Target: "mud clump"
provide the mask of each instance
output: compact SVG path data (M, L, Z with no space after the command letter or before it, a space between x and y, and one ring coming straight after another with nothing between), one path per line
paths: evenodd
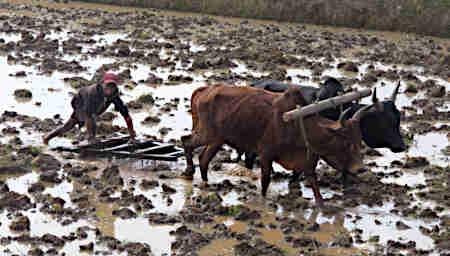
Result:
M42 172L39 177L40 180L44 182L53 183L61 183L62 181L58 176L58 172L53 170L49 170L49 171Z
M163 83L163 79L155 75L150 73L147 79L143 80L140 80L137 82L146 84L150 85L157 84L161 84Z
M403 222L401 221L397 221L396 224L396 228L399 230L406 230L411 228L411 227L407 225Z
M129 219L134 218L138 215L136 213L131 210L127 208L123 208L118 210L113 210L112 213L115 216L117 216L123 219Z
M314 239L305 237L301 237L303 238L299 238L292 240L293 248L310 247L312 247L317 248L321 246L321 243Z
M94 250L94 244L95 243L91 242L86 245L80 245L79 247L80 251L90 251L90 252Z
M30 231L30 221L28 217L26 216L19 216L14 220L12 221L9 227L11 230L18 231Z
M439 98L445 96L446 92L446 90L445 86L436 86L427 91L427 93L429 96Z
M65 241L62 239L54 235L50 234L46 234L42 236L41 239L43 243L51 245L55 247L63 247L65 245Z
M179 223L181 222L181 218L177 216L170 216L166 214L162 213L151 213L146 215L150 223L155 224L172 224Z
M148 180L144 179L144 181L143 179L140 185L141 188L145 190L151 189L159 186L159 182L156 180Z
M424 157L411 157L407 159L403 167L406 168L416 168L428 166L430 164L428 160Z
M13 164L5 165L0 164L0 175L11 175L26 174L31 172L31 169L24 167L26 166L21 165L17 165Z
M140 123L145 124L156 124L162 121L161 120L159 117L155 116L149 116L147 117Z
M84 87L89 86L93 84L93 82L84 78L80 77L68 77L70 78L66 78L62 79L65 80L63 81L69 84L75 89L80 89Z
M38 182L33 184L28 188L28 192L31 193L35 193L44 191L45 189L44 185L40 182Z
M124 182L122 176L121 178L119 168L117 165L113 165L113 166L104 169L101 176L101 181L105 183L106 184L114 186L123 186Z
M20 133L19 130L18 131L16 127L6 127L2 129L2 133L6 135L20 134L18 133Z
M33 167L35 167L41 171L55 170L59 170L61 167L61 162L51 155L45 153L41 153L33 159L31 163Z
M33 248L35 249L32 249L28 251L28 255L33 256L40 256L44 255L44 251L42 249L38 248Z
M240 221L244 221L253 220L261 218L261 214L255 210L252 210L247 207L243 206L238 208L236 215L235 213L235 219Z
M234 251L234 255L239 256L258 256L265 255L270 256L268 255L275 256L284 256L285 254L281 249L260 239L255 240L257 241L251 243L247 242L243 242L233 247Z
M32 94L30 90L26 89L16 89L14 92L14 96L18 98L32 98Z
M18 71L18 72L11 74L10 75L10 76L19 77L25 77L27 76L25 71ZM24 90L23 88L22 90Z
M151 249L151 247L147 244L143 243L131 242L133 243L128 243L123 246L123 247L119 249L122 250L122 248L129 254L127 255L151 256L153 255Z
M16 210L27 210L35 207L31 202L30 198L25 195L23 195L12 191L10 192L4 193L0 195L0 209L7 208L7 209Z
M0 193L10 192L8 191L10 191L8 186L4 181L0 181Z
M211 239L206 236L206 234L199 233L191 230L185 232L185 233L189 232L189 236L177 235L176 240L177 241L175 241L171 243L171 248L174 252L175 251L181 255L188 255L197 251L201 248L207 245L211 242ZM181 234L181 232L177 233L176 231L175 234Z
M176 189L173 188L164 183L163 182L162 187L163 192L169 194L176 193Z
M146 94L139 96L137 100L136 99L137 103L146 104L152 104L156 101L155 100L151 94Z
M342 69L348 72L353 72L358 73L359 71L357 64L353 62L342 62L344 63L339 63L337 66L338 69Z

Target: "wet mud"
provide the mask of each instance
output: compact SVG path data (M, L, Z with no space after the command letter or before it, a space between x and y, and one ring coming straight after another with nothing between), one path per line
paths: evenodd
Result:
M428 37L376 32L332 30L320 27L167 12L151 9L138 9L43 1L0 1L0 63L3 86L0 109L0 246L2 255L190 255L446 255L450 252L450 170L449 164L450 76L449 41ZM101 81L102 75L110 71L120 74L122 98L130 109L138 136L180 144L179 138L191 130L190 96L197 87L215 83L229 83L243 86L257 80L270 78L318 87L327 76L337 77L346 89L377 87L378 98L388 98L400 78L402 83L396 104L402 115L401 130L408 148L404 153L393 153L387 149L363 149L365 163L371 168L350 185L343 186L336 171L321 161L317 169L319 182L326 204L326 208L315 208L311 186L301 176L298 182L290 182L291 173L277 165L266 200L260 196L260 168L246 169L243 162L235 163L236 152L225 146L210 164L210 184L202 183L198 172L192 182L178 178L186 166L183 157L176 162L137 160L102 159L51 150L56 147L82 143L87 137L86 129L75 129L44 146L41 137L65 121L71 114L70 99L78 89ZM125 121L112 109L99 118L99 136L115 133L127 133Z

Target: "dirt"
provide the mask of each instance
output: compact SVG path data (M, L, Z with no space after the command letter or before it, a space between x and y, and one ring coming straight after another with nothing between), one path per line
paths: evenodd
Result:
M21 1L0 2L0 44L2 72L5 83L0 120L0 242L6 255L19 254L41 255L62 253L74 255L79 253L145 255L321 255L446 254L450 253L448 243L450 206L448 157L450 67L448 61L449 40L410 35L251 20L89 4ZM122 98L129 108L137 132L141 137L179 143L180 136L189 132L191 121L189 99L193 91L200 86L219 82L244 85L256 80L270 78L316 86L328 76L339 78L346 90L363 87L376 88L379 99L388 97L400 78L403 83L396 104L402 115L401 129L408 146L408 152L395 154L386 149L364 148L365 162L372 169L344 186L335 170L322 162L317 169L318 178L327 206L319 210L315 206L310 185L301 177L295 182L290 181L292 174L277 166L266 200L260 196L260 167L249 170L234 162L235 152L225 147L210 164L210 184L202 184L198 173L191 182L177 178L185 167L184 157L175 162L105 159L51 150L57 146L83 143L87 136L85 129L77 127L64 136L56 138L48 148L42 144L41 136L62 124L71 115L70 98L79 88L100 82L104 72L117 72L120 77ZM98 136L107 136L113 133L127 133L125 122L115 110L100 116ZM14 92L25 88L33 98L21 101Z

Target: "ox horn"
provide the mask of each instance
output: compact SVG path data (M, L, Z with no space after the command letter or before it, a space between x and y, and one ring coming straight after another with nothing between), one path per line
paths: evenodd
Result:
M378 99L376 95L376 88L374 88L374 91L372 95L372 102L376 108L377 111L382 112L384 111L384 109L383 105Z
M360 109L352 116L352 120L359 121L367 114L369 113L368 110L369 108L370 110L371 105L368 105Z
M392 102L395 103L399 88L401 84L400 79L397 85L392 94L391 99Z
M339 117L339 122L341 126L345 128L346 127L345 124L345 119L346 121L345 117L347 113L349 113L350 110L351 112L351 107L347 108L343 113L342 111Z

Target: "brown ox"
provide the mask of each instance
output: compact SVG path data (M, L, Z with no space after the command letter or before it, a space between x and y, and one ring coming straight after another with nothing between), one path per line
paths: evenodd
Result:
M191 102L193 126L192 134L181 137L185 152L187 163L186 175L191 179L195 171L193 161L193 150L200 146L206 146L199 157L202 180L207 181L207 168L211 160L223 144L228 144L242 151L259 153L261 157L262 179L261 178L262 194L265 198L271 177L273 160L289 170L293 170L298 173L304 171L312 186L316 202L321 205L323 201L316 182L315 169L320 156L328 163L339 171L359 172L363 168L360 151L361 139L359 124L360 117L364 110L357 112L352 119L348 120L341 119L337 122L316 115L304 118L304 126L312 154L308 155L306 144L300 128L298 120L286 122L282 119L283 113L292 110L298 105L303 106L307 104L300 90L296 88L289 89L283 94L273 93L257 88L220 85L198 88L192 95Z

